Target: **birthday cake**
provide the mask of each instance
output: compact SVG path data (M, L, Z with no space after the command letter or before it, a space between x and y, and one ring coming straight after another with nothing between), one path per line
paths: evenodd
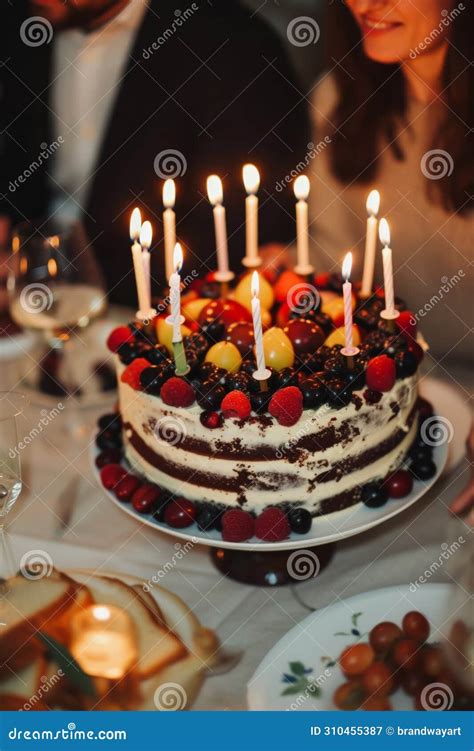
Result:
M394 301L398 318L388 322L379 316L385 304L381 291L364 300L352 291L354 355L346 356L342 278L321 274L308 280L288 270L276 275L259 274L263 349L268 378L263 381L255 376L259 366L256 355L249 272L221 298L222 288L211 276L193 282L182 292L181 311L184 317L181 333L187 373L176 375L176 351L172 343L172 327L165 311L146 323L135 322L113 331L107 343L115 355L119 388L119 414L102 418L97 443L102 452L97 459L105 486L134 508L174 527L185 527L196 522L201 530L220 529L225 540L238 541L254 536L272 541L308 531L314 517L334 513L359 502L373 508L411 491L413 474L426 480L436 472L428 447L423 445L418 434L420 414L429 414L429 406L418 397L417 372L423 352L416 340L416 322L401 300ZM123 456L128 466L118 464Z

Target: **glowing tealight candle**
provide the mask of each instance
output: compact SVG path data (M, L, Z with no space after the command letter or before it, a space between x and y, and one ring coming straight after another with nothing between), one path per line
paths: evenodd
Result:
M342 350L343 354L350 356L356 354L358 350L353 345L353 331L352 308L352 285L349 280L352 268L352 253L348 252L344 259L342 267L342 275L345 280L343 287L344 313L345 335L345 348Z
M150 254L149 249L152 243L152 226L149 221L145 221L141 226L139 240L142 250L142 262L144 271L146 299L145 304L147 310L151 310L151 286L150 263Z
M262 261L258 253L258 198L256 194L258 190L260 182L260 177L258 169L252 164L246 164L243 168L243 180L247 196L245 201L246 219L246 254L242 262L247 268L254 268L260 265Z
M265 357L263 345L262 320L261 315L261 306L259 296L259 277L258 272L254 271L252 277L251 287L252 299L251 303L255 344L255 349L257 365L257 370L252 374L255 379L263 383L268 379L271 374L270 370L266 368Z
M314 269L309 260L308 223L308 205L307 200L310 190L310 183L307 175L301 175L295 180L293 188L295 196L297 200L296 207L297 252L297 264L295 267L295 272L302 275L308 275L313 273Z
M164 246L165 250L165 267L166 279L169 279L173 271L173 255L176 242L176 216L174 211L174 207L176 198L176 190L174 180L170 178L165 181L163 187L163 204L165 208L163 215Z
M139 208L135 208L132 212L130 223L130 238L132 241L132 245L131 249L137 290L138 302L137 318L144 318L148 316L150 306L147 302L146 283L143 263L142 258L142 248L138 241L140 235L141 225L141 216Z
M364 259L364 265L361 289L361 296L369 297L372 292L376 252L378 220L378 213L380 205L380 193L376 190L372 190L369 194L367 199L366 206L368 214L366 229L366 239Z
M223 191L221 179L216 175L210 175L207 180L207 190L209 200L213 207L216 243L217 261L218 270L215 275L216 280L222 283L226 283L233 279L234 275L229 269L227 238L225 209L223 205Z
M170 291L170 302L171 314L166 318L167 323L173 327L172 341L175 366L175 371L177 375L183 375L187 373L189 369L187 363L182 337L181 327L185 320L181 313L181 280L180 273L183 262L183 251L180 243L176 243L173 254L173 262L174 270L169 279Z
M385 309L381 312L381 316L386 319L394 319L398 317L399 313L395 308L394 297L393 267L392 264L392 250L390 246L390 230L389 225L386 219L382 218L379 225L379 237L381 242L384 246L382 250L384 281L385 305Z
M94 604L80 610L74 615L71 621L71 653L85 673L91 676L115 680L121 679L137 660L137 648L135 630L130 615L116 606L108 605Z

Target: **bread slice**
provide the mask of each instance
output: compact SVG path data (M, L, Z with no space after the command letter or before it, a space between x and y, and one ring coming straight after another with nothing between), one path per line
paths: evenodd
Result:
M186 649L182 643L168 628L164 627L157 615L151 611L134 588L115 578L98 576L80 572L73 572L74 578L88 589L96 603L104 603L116 606L126 611L132 619L136 629L139 655L137 666L139 677L144 678L152 675L167 665L174 662L184 656Z
M36 580L26 578L20 575L11 578L7 583L8 591L0 602L0 621L6 624L0 631L0 676L9 669L17 672L44 653L44 646L35 636L38 630L42 631L58 638L62 638L67 619L66 615L80 593L80 598L85 600L87 593L81 592L80 584L54 571L51 576Z

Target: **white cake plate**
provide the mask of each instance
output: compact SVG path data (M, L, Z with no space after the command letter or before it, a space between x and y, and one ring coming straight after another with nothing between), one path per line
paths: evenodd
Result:
M103 491L113 503L125 513L150 527L177 538L208 546L232 550L268 552L273 551L285 551L329 544L364 532L395 516L408 508L421 498L436 482L448 462L450 469L457 464L462 455L462 446L466 437L463 416L466 411L462 401L454 390L450 389L446 393L440 382L429 378L421 384L421 394L428 397L433 404L435 412L445 420L449 419L453 427L452 435L460 440L455 456L452 450L454 441L434 447L433 457L437 470L435 476L428 481L415 481L411 493L401 500L390 500L379 509L370 509L359 503L337 512L314 518L311 530L303 535L292 533L288 539L274 543L261 541L256 538L244 543L235 543L224 541L219 531L214 530L208 532L200 531L195 523L184 529L176 529L155 520L152 515L140 514L129 504L117 500L113 493L103 488ZM92 441L91 461L94 475L100 485L100 474L93 461L99 452Z

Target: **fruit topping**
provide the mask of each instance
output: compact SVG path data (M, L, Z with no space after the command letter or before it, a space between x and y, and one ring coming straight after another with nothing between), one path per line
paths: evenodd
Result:
M231 509L222 514L222 536L224 540L231 542L242 542L247 540L254 535L255 525L255 520L251 514L240 509Z
M214 429L222 427L223 423L223 419L222 415L218 412L210 410L206 410L200 414L200 421L203 426L209 429Z
M366 373L366 383L369 389L376 391L386 392L391 390L395 382L396 376L396 367L393 359L386 355L379 355L370 360L367 366Z
M120 378L121 382L128 384L132 388L136 390L141 390L141 384L140 377L141 373L144 369L149 367L149 362L143 358L139 358L132 361L123 371Z
M299 388L292 386L288 386L276 392L270 400L268 408L271 415L276 418L280 425L287 426L291 426L297 423L301 416L303 408L303 396Z
M134 340L134 335L132 331L126 326L119 326L112 331L109 335L106 342L108 349L114 353L116 353L121 345L125 343L132 343Z
M195 401L195 392L192 386L185 379L175 376L173 376L166 381L161 388L160 395L165 404L176 407L189 407Z
M271 507L264 510L257 518L255 522L255 533L258 538L270 542L275 542L283 540L289 536L290 528L286 514L280 509Z
M222 401L221 408L223 415L227 418L234 417L243 420L249 417L251 412L251 404L248 396L241 391L235 390L227 394Z

